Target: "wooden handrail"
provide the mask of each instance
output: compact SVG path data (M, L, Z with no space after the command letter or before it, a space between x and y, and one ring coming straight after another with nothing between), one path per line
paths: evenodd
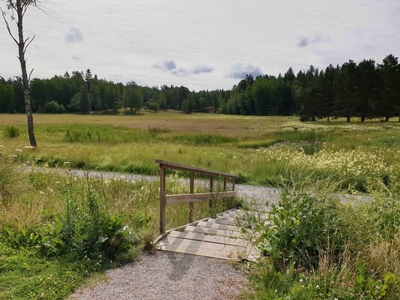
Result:
M159 164L164 166L165 168L170 169L176 170L185 171L189 172L192 171L196 173L200 173L210 175L220 176L223 177L237 179L238 177L237 175L229 174L211 170L195 167L185 165L173 162L155 159L155 161L154 162Z
M167 204L174 204L189 203L189 223L193 223L193 208L194 202L205 201L209 200L210 210L212 209L212 200L216 198L231 198L236 196L235 187L235 180L239 176L206 169L184 165L178 163L155 159L155 163L158 163L160 167L160 233L164 235L166 223L165 209ZM177 170L188 172L190 172L190 194L166 195L166 169ZM210 193L194 193L194 173L206 174L210 176ZM224 181L223 188L223 192L213 193L214 177L223 177ZM232 181L232 191L226 191L227 183L227 178Z

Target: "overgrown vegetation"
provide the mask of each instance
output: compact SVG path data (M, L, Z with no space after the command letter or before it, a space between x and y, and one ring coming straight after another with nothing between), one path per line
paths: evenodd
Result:
M352 187L355 192L368 193L379 182L386 186L396 185L400 178L400 170L394 167L400 159L400 127L396 122L386 123L368 121L361 123L349 125L340 120L328 124L324 122L309 124L299 122L295 117L245 117L199 114L184 115L179 113L168 112L133 117L121 116L82 116L48 115L41 120L42 114L35 117L43 148L32 151L25 150L23 134L18 138L1 140L1 144L13 150L19 161L28 164L56 167L66 167L106 171L115 171L151 175L157 175L158 166L153 162L155 158L201 167L215 169L223 172L241 174L241 182L273 186L278 186L281 176L296 183L306 176L310 176L316 180L335 177L342 184L336 186L339 192ZM18 125L6 125L15 127L22 132L23 128ZM0 126L0 130L4 132L6 128ZM13 115L11 120L19 116ZM9 115L4 115L7 121Z
M152 250L152 242L158 233L159 225L159 199L158 182L141 181L135 182L122 177L109 179L92 178L88 172L83 178L55 170L43 170L36 172L34 168L21 173L22 167L6 148L2 147L0 153L0 299L61 299L69 295L89 277L98 276L106 269L120 265L133 260L144 250ZM167 212L167 228L173 228L188 222L189 209L187 205L169 206ZM181 193L188 192L190 186L175 174L171 174L167 181L167 192L172 193ZM194 218L200 219L210 215L208 202L194 205ZM228 204L219 199L212 214L226 210Z
M73 168L88 170L102 170L155 175L159 172L153 158L173 161L239 175L238 183L255 183L282 188L282 201L274 206L270 215L271 223L256 224L260 234L259 244L265 256L252 270L256 291L255 299L393 299L399 294L400 265L397 250L400 246L398 230L400 217L399 193L400 171L397 167L400 157L400 126L394 122L367 121L350 125L341 120L324 123L301 123L294 117L240 117L167 112L134 116L51 116L35 116L42 147L35 149L26 148L18 115L2 115L0 131L5 132L6 125L20 129L21 137L11 138L0 137L0 198L1 258L0 265L4 273L3 297L37 298L44 292L44 298L54 298L48 289L54 283L57 295L66 295L83 281L88 275L131 259L144 248L148 248L158 228L158 184L150 182L132 182L125 179L82 179L55 173L16 172L15 166ZM173 228L188 221L188 206L168 206L166 227ZM180 193L189 189L182 178L188 174L172 172L168 175L167 193ZM195 204L194 219L200 219L209 215L208 204ZM11 285L17 276L34 278L30 282L21 280L16 288ZM47 284L40 282L42 278L51 278ZM337 194L354 194L340 198ZM217 210L225 209L221 202Z
M251 298L258 299L395 299L400 293L400 260L398 256L400 204L398 190L388 190L365 197L345 197L334 194L331 185L338 184L331 181L309 182L306 178L304 183L290 187L283 187L281 200L275 204L271 203L272 210L268 214L268 222L258 222L256 227L260 234L259 244L264 256L252 270L252 278L256 292Z

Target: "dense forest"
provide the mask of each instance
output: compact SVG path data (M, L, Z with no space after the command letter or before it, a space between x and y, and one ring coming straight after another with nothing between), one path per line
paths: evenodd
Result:
M312 66L306 71L299 71L296 76L291 68L278 77L266 75L255 77L248 75L230 90L192 91L183 86L175 86L147 87L139 86L133 81L123 84L100 79L89 70L85 72L73 71L71 75L67 72L62 76L55 76L50 79L34 79L30 82L32 105L33 111L39 113L114 113L123 108L125 112L134 114L142 109L146 109L156 111L160 109L177 109L186 113L197 112L250 115L299 115L302 121L312 121L317 119L345 117L349 123L352 117L358 117L363 121L369 118L383 118L387 121L393 117L400 116L400 67L397 56L387 55L380 65L373 60L364 60L357 64L351 60L335 67L330 65L323 71ZM21 113L25 111L23 86L20 78L11 78L7 80L0 76L0 113Z

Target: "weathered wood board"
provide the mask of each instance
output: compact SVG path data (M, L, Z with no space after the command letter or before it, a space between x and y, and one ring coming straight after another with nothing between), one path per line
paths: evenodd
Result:
M186 226L179 230L173 230L169 232L161 239L159 239L156 246L158 250L176 252L232 260L238 260L245 259L253 261L259 257L260 253L254 245L252 240L247 237L250 236L243 233L241 228L235 226L236 221L236 217L242 213L240 210L230 210L218 216L215 219L211 218L197 222L196 227L191 224Z

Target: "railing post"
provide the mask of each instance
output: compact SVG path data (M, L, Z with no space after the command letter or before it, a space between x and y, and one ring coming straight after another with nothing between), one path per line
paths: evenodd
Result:
M213 192L213 188L214 176L212 175L210 175L210 190L211 194ZM209 200L209 209L210 213L212 212L213 208L213 200L211 200L213 199Z
M194 173L192 170L190 173L190 194L194 194ZM189 223L192 223L193 221L193 202L190 202L189 205Z
M166 193L165 190L165 169L161 164L160 167L160 234L164 234L165 232L166 225L165 212L165 205L166 207L165 198Z
M224 192L226 191L227 185L227 179L224 175L223 191ZM223 200L223 206L225 210L227 207L227 201L225 197Z

